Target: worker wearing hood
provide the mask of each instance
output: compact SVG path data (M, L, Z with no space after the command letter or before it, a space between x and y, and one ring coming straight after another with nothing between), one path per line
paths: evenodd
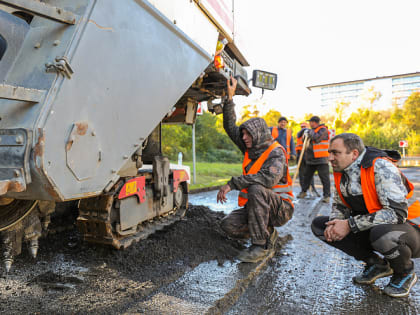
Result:
M251 238L252 245L240 253L238 259L245 262L257 262L269 254L270 250L274 249L278 234L274 227L283 225L290 220L293 214L293 196L285 149L273 139L266 123L262 118L251 118L238 127L236 123L235 105L232 100L235 93L237 81L232 78L232 85L228 80L228 99L223 106L223 122L225 130L233 142L237 145L244 155L243 168L243 175L232 177L228 183L221 187L217 195L217 201L222 203L226 201L226 194L232 190L240 190L238 203L241 208L232 212L221 221L221 228L232 237L244 239Z

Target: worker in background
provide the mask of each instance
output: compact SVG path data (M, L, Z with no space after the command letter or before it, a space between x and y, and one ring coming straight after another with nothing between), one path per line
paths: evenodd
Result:
M316 170L323 186L323 197L322 201L325 203L330 203L330 178L328 160L328 146L329 140L328 129L324 124L320 124L320 118L317 116L313 116L309 121L310 127L313 129L305 131L304 136L309 137L310 141L305 153L306 166L304 176L304 181L302 190L296 198L304 198L308 189L309 189L311 180Z
M418 200L414 202L406 200L413 194L414 187L393 163L386 152L375 148L365 147L362 140L356 134L344 133L331 138L329 150L329 159L334 172L335 190L331 215L316 217L312 223L312 230L315 236L358 260L363 260L366 264L363 272L353 278L354 282L360 284L371 284L380 278L392 275L391 279L383 291L388 295L394 297L403 297L408 295L411 288L417 280L412 259L420 257L420 204Z
M309 126L307 122L301 122L300 126L301 130L297 133L296 141L296 145L297 161L301 160L300 159L300 155L305 153L306 152L302 152L303 148L303 146L304 140L303 142L304 134L305 130L309 130ZM302 158L301 163L299 167L298 173L299 177L299 183L302 189L304 181L304 175L306 167L305 155ZM316 192L314 184L314 179L313 175L310 182L310 186L313 188L314 192Z
M292 134L292 130L288 128L287 129L288 121L285 117L280 117L278 121L278 126L276 127L270 127L270 131L273 138L274 139L285 148L288 160L292 160L292 161L296 160L296 154L294 140Z
M243 239L251 238L252 245L244 250L239 254L238 259L244 262L256 262L264 258L274 249L278 236L275 227L283 225L291 219L294 209L293 203L292 180L289 174L286 153L283 147L273 140L266 122L261 118L251 118L238 127L236 123L235 105L232 99L236 89L237 81L231 77L232 82L228 81L228 98L223 107L223 126L228 135L244 154L243 167L243 175L232 177L228 183L221 187L217 195L217 202L223 203L227 200L226 195L230 190L239 190L238 204L241 208L232 212L221 221L221 228L231 237Z

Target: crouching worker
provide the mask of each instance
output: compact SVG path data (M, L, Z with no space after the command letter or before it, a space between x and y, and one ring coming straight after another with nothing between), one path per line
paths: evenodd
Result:
M413 193L413 186L393 163L387 153L381 150L369 147L365 147L361 139L357 135L349 133L343 133L332 138L329 147L329 160L334 171L335 189L332 211L329 217L317 217L312 223L312 230L315 236L358 260L364 261L366 265L363 272L353 278L354 282L360 284L371 284L380 278L393 275L383 292L388 295L394 297L403 297L408 295L410 290L417 280L412 259L420 256L420 201L408 202Z
M222 220L221 227L231 237L243 239L251 238L252 245L239 254L238 259L244 262L256 262L267 256L273 249L278 236L275 226L281 226L291 219L294 208L292 202L293 194L285 150L278 142L273 139L265 121L260 118L251 118L238 127L232 99L235 92L237 82L234 78L231 84L228 80L228 99L223 108L223 119L224 129L232 140L244 154L243 167L243 175L232 177L228 183L221 187L217 195L217 202L223 203L227 200L226 195L230 190L240 190L238 203L241 208L232 212Z

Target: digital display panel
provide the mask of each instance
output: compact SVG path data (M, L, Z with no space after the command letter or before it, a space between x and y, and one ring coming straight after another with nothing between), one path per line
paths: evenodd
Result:
M277 80L277 74L259 70L254 70L253 73L253 86L256 87L264 89L273 90L276 88Z

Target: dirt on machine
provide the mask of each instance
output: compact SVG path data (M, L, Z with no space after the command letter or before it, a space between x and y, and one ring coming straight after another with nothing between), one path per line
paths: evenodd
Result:
M248 96L251 92L246 67L248 63L237 39L234 0L201 1L131 0L108 1L104 0L0 0L0 234L4 264L7 272L25 242L33 258L37 255L39 238L47 234L52 216L77 204L76 223L85 241L110 245L118 249L125 248L182 217L188 207L189 168L171 164L161 151L161 124L194 124L198 102L207 102L209 111L221 114L227 79L234 76L238 81L237 94ZM253 85L272 90L277 80L275 74L257 70L253 72Z

